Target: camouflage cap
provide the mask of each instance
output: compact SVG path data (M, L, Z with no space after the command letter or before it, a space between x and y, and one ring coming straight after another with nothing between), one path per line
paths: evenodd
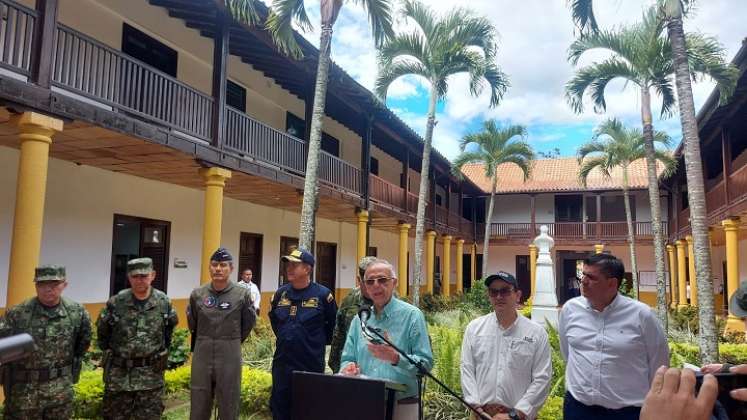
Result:
M153 263L151 258L144 257L146 258L140 258L129 260L127 264L127 272L129 276L138 275L146 275L150 274L153 270Z
M54 265L43 265L36 268L35 273L34 282L52 281L62 281L66 280L66 271L64 266Z

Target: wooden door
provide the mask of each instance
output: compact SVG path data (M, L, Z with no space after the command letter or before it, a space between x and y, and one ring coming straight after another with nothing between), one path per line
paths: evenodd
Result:
M239 278L245 269L251 269L253 275L252 280L258 287L261 291L262 271L262 246L263 236L260 234L241 232L240 237L238 273Z
M336 262L337 246L335 243L317 242L317 252L315 256L316 260L315 271L315 278L316 282L325 286L334 292L336 285L336 273L337 269Z

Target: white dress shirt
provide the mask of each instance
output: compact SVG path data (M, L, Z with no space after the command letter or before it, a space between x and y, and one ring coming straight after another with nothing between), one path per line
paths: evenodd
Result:
M548 396L552 374L550 347L547 334L543 327L519 314L515 322L507 330L501 327L493 312L469 322L464 334L461 356L461 381L464 398L472 406L482 406L486 404L498 404L521 411L531 419L535 418Z
M251 298L255 309L257 312L260 309L261 295L257 286L254 282L250 281L248 283L243 281L244 280L239 280L238 283L241 286L249 289Z
M559 335L562 355L566 362L565 388L578 401L589 406L594 405L612 409L642 405L656 371L662 365L669 366L669 351L666 336L658 320L651 309L645 304L619 294L602 312L593 309L586 297L578 297L567 301L560 312L559 323Z

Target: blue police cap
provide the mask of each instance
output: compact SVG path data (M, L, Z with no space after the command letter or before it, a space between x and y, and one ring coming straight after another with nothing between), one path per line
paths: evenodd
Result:
M282 257L283 261L297 262L301 262L309 265L313 267L315 263L315 259L313 255L307 251L302 249L296 249L288 255Z
M228 250L222 247L220 247L213 253L210 259L211 261L224 262L230 262L234 261L232 256Z

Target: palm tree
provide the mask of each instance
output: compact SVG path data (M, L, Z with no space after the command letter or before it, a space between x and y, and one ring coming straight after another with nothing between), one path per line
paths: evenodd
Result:
M697 291L699 303L699 346L703 363L715 363L718 359L718 343L713 306L711 257L705 203L705 192L700 151L700 142L697 125L691 82L692 70L690 66L691 53L688 48L688 42L683 25L683 17L694 4L696 0L657 0L661 16L666 24L671 50L683 137L684 155L690 212L690 223L694 244ZM597 32L598 28L593 12L593 0L570 0L574 20L582 32L588 31ZM733 74L732 84L720 84L721 100L726 100L733 88L736 78L736 71L724 69Z
M320 0L321 28L320 42L308 150L299 236L299 248L313 249L315 233L315 216L318 205L318 174L322 131L329 74L332 29L344 3L340 0ZM281 51L295 58L300 58L302 54L294 33L293 24L297 25L302 31L308 31L313 28L306 11L306 3L302 0L275 0L267 20L267 28ZM357 1L366 11L376 46L380 46L393 32L391 27L392 21L390 0L361 0ZM225 0L233 3L248 4L254 0Z
M499 128L494 119L484 121L482 131L465 135L462 139L459 146L461 152L452 163L452 173L458 177L462 176L461 169L465 164L478 163L484 165L485 177L491 180L491 192L486 219L483 252L483 263L482 272L487 274L487 268L490 232L490 228L498 179L497 174L497 167L504 163L512 163L516 165L522 170L525 180L529 178L531 172L532 162L535 158L535 154L531 146L526 142L527 132L526 127L519 125L515 125ZM472 150L466 150L472 146L477 146Z
M416 306L419 302L419 286L422 282L422 263L425 220L425 207L428 196L428 181L432 136L436 122L435 117L437 101L446 97L449 77L459 73L468 73L470 78L470 91L473 96L478 96L486 85L491 90L490 106L495 108L508 86L507 76L500 70L495 62L497 47L497 31L488 19L476 16L467 9L457 8L440 18L429 8L415 0L405 0L402 15L416 24L412 31L399 33L385 43L379 51L379 63L380 69L375 88L377 94L385 100L388 87L399 77L410 75L421 76L431 85L422 159L418 205L416 219L415 254L414 264L416 268L413 292L413 301Z
M596 130L591 140L579 147L577 154L580 166L578 175L581 183L585 188L590 173L595 169L599 169L605 177L611 178L611 172L618 167L622 172L622 180L621 187L623 192L631 260L634 298L638 299L638 277L635 244L635 230L633 226L629 195L629 168L632 163L646 157L646 141L640 129L630 129L624 126L620 120L612 118L602 123ZM668 153L655 149L654 154L657 161L663 164L664 168L662 176L669 176L676 167L676 160ZM653 133L653 142L669 147L671 142L669 137L665 132L657 131ZM664 308L660 308L657 301L657 309L666 315L666 301Z
M675 100L673 88L674 68L671 45L663 34L663 27L653 8L644 15L641 23L611 31L596 31L583 36L572 44L569 50L569 60L575 65L583 54L591 50L603 49L612 53L611 57L579 69L572 80L566 84L566 95L571 106L578 112L583 111L583 96L587 91L593 100L596 112L601 112L606 109L605 88L612 79L621 78L639 88L641 100L641 115L646 154L649 198L652 212L652 228L654 236L654 252L657 280L657 309L662 325L666 328L666 285L664 261L664 236L661 229L661 212L657 174L651 108L651 89L662 97L662 116L671 115ZM723 60L723 51L713 39L697 34L688 34L689 64L692 77L707 75L720 83L729 83L731 73Z

